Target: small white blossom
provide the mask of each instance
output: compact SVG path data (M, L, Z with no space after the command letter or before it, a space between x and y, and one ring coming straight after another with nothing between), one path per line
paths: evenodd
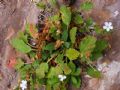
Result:
M107 31L109 31L113 29L113 27L112 22L105 22L103 28L104 29Z
M108 71L109 70L108 65L105 61L104 63L99 65L98 68L98 70L104 73Z
M115 11L113 16L116 17L119 15L119 11L115 10L117 11Z
M27 89L27 81L26 80L22 80L20 84L21 89L23 90Z
M64 75L58 75L59 80L62 81L66 79L66 76Z

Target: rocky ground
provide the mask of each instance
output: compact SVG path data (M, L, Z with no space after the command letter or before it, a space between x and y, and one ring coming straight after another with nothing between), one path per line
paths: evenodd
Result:
M39 13L39 11L35 6L30 0L0 0L0 90L13 90L13 89L17 84L17 77L19 77L15 70L11 68L9 68L7 64L11 58L12 59L15 58L16 53L10 45L9 42L10 38L15 35L17 31L25 29L24 28L24 26L26 22L35 23L33 24L37 23L37 17ZM98 80L93 78L84 77L82 78L85 78L85 82L83 84L82 90L120 90L120 47L120 20L120 13L119 15L120 9L120 0L90 0L94 2L95 8L90 12L85 15L87 15L92 16L96 22L97 22L102 26L105 21L109 21L113 22L114 28L113 32L112 33L110 41L111 45L111 50L109 50L103 58L98 62L98 66L102 65L102 63L107 62L107 65L103 70L105 69L105 72L103 72L103 78ZM84 0L77 0L77 1L74 6L79 6L79 3ZM77 89L72 89L72 87L69 88L72 90L76 90ZM61 3L62 3L61 0L59 0L60 2Z

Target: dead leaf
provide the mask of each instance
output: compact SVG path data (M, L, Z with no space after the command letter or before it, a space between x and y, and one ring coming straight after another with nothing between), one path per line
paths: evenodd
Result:
M32 24L30 24L30 31L29 29L30 34L33 38L37 38L38 37L38 33L34 25Z
M6 65L10 68L15 68L13 67L17 64L16 59L17 58L12 58L14 57L10 58L8 64Z
M57 40L55 45L55 49L58 49L64 42L60 40Z

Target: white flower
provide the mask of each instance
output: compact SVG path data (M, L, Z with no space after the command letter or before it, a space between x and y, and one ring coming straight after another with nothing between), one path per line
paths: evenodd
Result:
M98 70L104 73L108 71L109 70L108 65L105 61L104 63L99 65L98 68Z
M105 22L103 28L104 29L107 31L109 31L113 29L113 27L112 22Z
M113 16L116 17L119 15L119 11L115 10L117 11L115 11Z
M20 86L22 90L28 89L27 88L27 81L26 80L22 80Z
M66 78L66 76L64 75L58 75L58 77L60 80L61 81L65 80Z
M98 70L101 71L102 71L103 68L107 66L107 63L105 62L103 63L98 66Z

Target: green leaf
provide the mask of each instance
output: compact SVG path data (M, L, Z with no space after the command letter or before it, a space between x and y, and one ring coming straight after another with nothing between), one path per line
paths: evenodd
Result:
M36 52L30 52L28 53L30 57L30 58L34 58L36 56Z
M64 54L63 56L63 54L59 54L56 59L55 61L58 63L64 62L63 61Z
M42 54L42 60L45 60L50 57L50 53L46 54L46 51L43 51Z
M101 29L100 27L96 25L95 28L95 30L96 34L100 34L99 35L103 33L102 27Z
M47 78L53 78L51 77L56 76L56 72L54 67L51 67L49 72L48 73Z
M95 54L95 52L91 54L90 59L93 61L97 60L97 59L103 55L101 52L96 52Z
M63 84L60 86L60 90L67 90L66 86L67 85Z
M102 51L106 49L108 45L107 41L103 40L99 40L96 42L96 46L93 51L91 56L91 60L95 60L99 58L101 55L102 57Z
M57 2L56 0L50 0L50 4L54 6L58 3Z
M52 90L51 86L52 88L52 86L48 84L46 86L46 90Z
M30 24L28 23L27 22L25 26L25 30L28 34L30 29Z
M60 65L58 65L55 67L55 71L56 75L59 75L63 73L62 68Z
M35 79L32 78L32 74L30 77L30 90L35 90L35 86L34 88L35 84Z
M49 72L48 71L48 67L49 68L47 63L41 63L40 65L36 70L36 75L40 78L44 78L45 77L45 73Z
M72 43L75 43L76 39L77 27L73 27L70 31L70 38Z
M28 71L23 68L22 67L19 71L19 72L21 79L24 79L22 80L26 79L27 72Z
M36 84L40 86L38 87L40 87L46 83L46 78L39 78L37 75L36 80Z
M85 10L87 11L92 9L94 5L92 4L94 3L90 2L86 1L88 2L84 2L80 5L80 9Z
M92 26L94 21L93 20L92 18L87 18L86 21L86 26L88 27Z
M60 14L61 12L62 16L61 15L63 23L67 25L68 26L70 24L71 20L71 13L70 8L65 6L61 6L60 9Z
M19 31L17 35L18 38L22 40L26 43L28 43L27 37L28 36L23 33L25 32Z
M53 90L60 90L60 83L57 83L53 85Z
M19 70L18 70L20 74L21 79L24 79L22 80L26 79L26 76L29 71L30 73L31 65L29 64L27 65L22 66Z
M62 34L61 39L66 42L68 38L68 31L67 26L63 23L61 24L62 30Z
M62 39L63 41L67 41L68 37L68 30L64 30L62 34Z
M51 77L57 76L63 73L62 68L59 66L55 66L57 67L51 67L49 73L48 71L48 76L46 77L51 78L53 78Z
M91 76L92 77L96 78L100 78L101 76L101 72L94 68L90 67L87 69L87 74Z
M74 73L76 68L75 64L71 61L68 63L69 68L70 67L72 71L71 73Z
M39 60L35 60L32 64L32 65L36 70L37 66L38 68L39 66L40 61Z
M53 26L52 26L49 31L50 35L51 34L56 32L56 28Z
M58 83L59 83L59 81L58 77L52 77L47 80L47 84L51 85L52 86L53 86Z
M55 49L54 44L55 43L51 43L47 44L44 48L44 50L53 51Z
M51 21L56 22L60 20L60 18L59 14L57 15L51 16L50 19Z
M63 70L66 76L67 75L71 73L71 71L70 67L66 64L64 64L64 66Z
M95 48L96 38L92 36L86 36L81 42L79 46L80 51L81 55L81 57L85 57L88 58L91 54L91 53L94 49Z
M80 54L78 51L72 48L71 48L67 50L66 51L66 55L70 60L74 60L78 58Z
M74 86L75 85L77 84L77 80L76 77L72 76L71 75L71 80Z
M71 44L70 42L64 42L64 46L67 48L70 48Z
M96 46L93 52L100 52L107 48L108 44L108 42L104 40L99 40L96 42Z
M17 65L16 63L15 67L18 71L24 64L24 63L21 59L17 59Z
M36 4L38 8L43 9L45 9L45 3L41 2L40 2Z
M16 38L15 38L11 40L11 45L19 51L23 53L27 53L31 51L32 50L30 46L26 45L26 44L23 40Z
M80 88L81 84L81 80L80 77L77 77L71 76L71 80L73 85L77 88Z
M75 76L80 76L81 70L82 72L81 68L77 68L75 72L71 74Z
M77 84L75 86L76 88L80 88L81 86L81 81L80 77L77 77Z
M76 14L74 18L74 22L77 24L81 24L84 23L82 16L78 14Z

